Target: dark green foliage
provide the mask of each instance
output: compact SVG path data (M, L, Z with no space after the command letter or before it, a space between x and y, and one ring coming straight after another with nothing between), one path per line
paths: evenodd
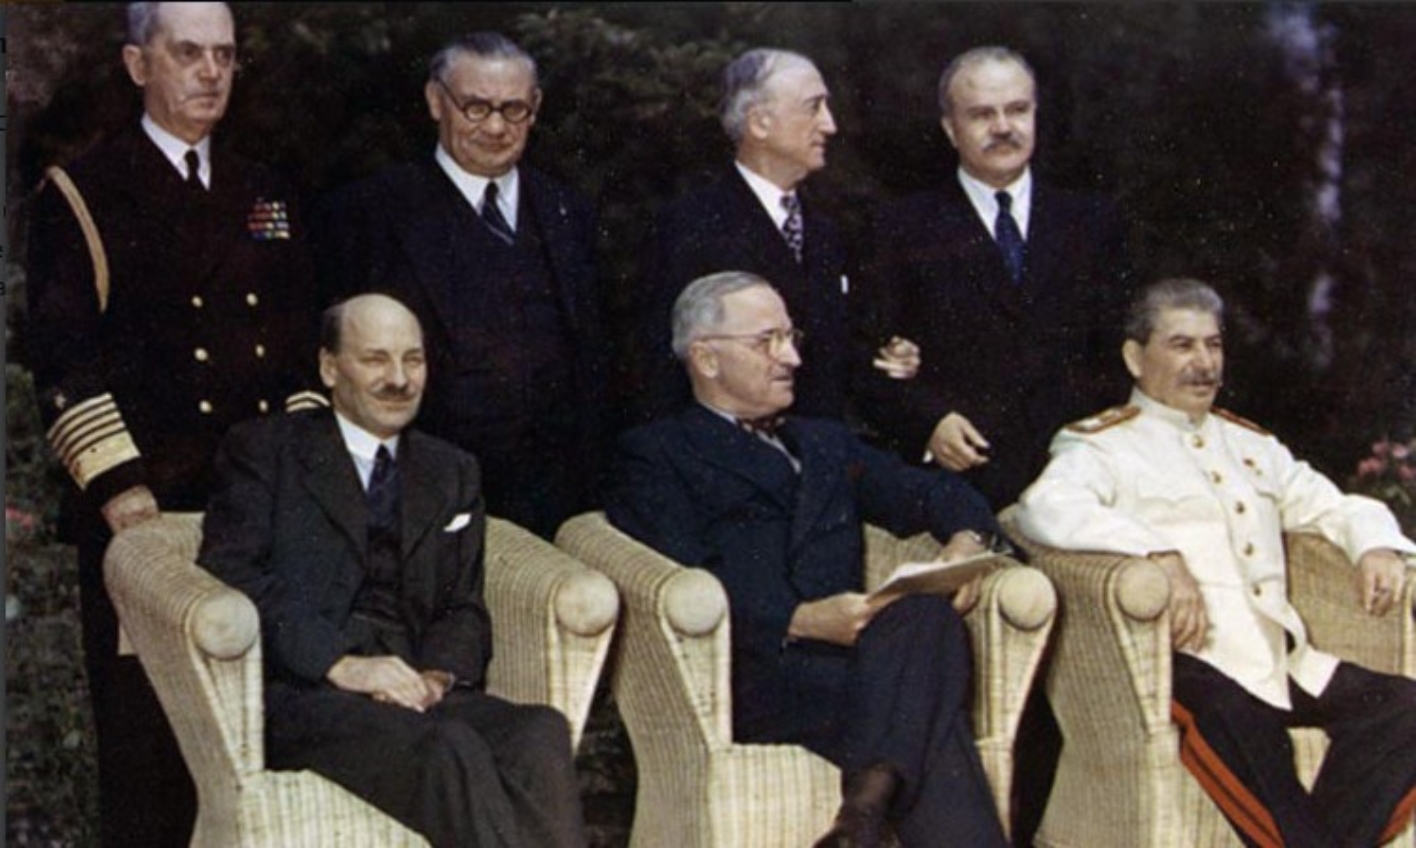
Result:
M947 58L973 45L1003 42L1024 52L1038 71L1040 106L1037 172L1056 184L1109 191L1126 212L1139 281L1180 274L1212 280L1229 301L1227 406L1266 425L1340 481L1381 433L1407 439L1416 420L1416 215L1416 183L1406 177L1416 166L1415 8L1401 4L1009 3L844 4L253 3L236 5L243 68L222 134L230 144L296 178L309 199L405 157L429 155L435 138L423 96L427 59L443 42L472 29L500 29L538 58L545 98L528 154L531 161L571 182L598 202L606 303L613 339L632 338L638 256L654 211L732 155L716 118L718 74L729 58L751 45L780 46L812 56L826 77L840 130L810 190L833 210L847 233L858 233L871 203L949 179L957 162L939 127L935 85ZM6 11L10 52L9 170L17 262L22 266L24 202L46 163L69 159L102 133L136 117L140 99L118 63L123 24L120 4L16 5ZM57 475L43 448L25 372L7 368L9 499L50 519L57 505ZM1333 126L1341 129L1341 166L1332 182L1341 216L1325 221L1314 214L1315 192L1324 180L1317 154ZM1279 10L1327 46L1314 65L1298 68L1272 35ZM587 773L587 792L617 793L628 780L621 747L607 736L597 741L607 753ZM7 351L23 358L24 321L12 274ZM1328 312L1313 311L1311 294L1323 273L1332 278ZM60 810L77 808L60 789Z

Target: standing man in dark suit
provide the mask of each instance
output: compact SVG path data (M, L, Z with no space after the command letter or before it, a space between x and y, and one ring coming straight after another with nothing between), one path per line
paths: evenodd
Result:
M444 47L432 60L424 92L431 117L438 125L438 145L429 159L395 166L334 196L320 227L320 255L326 287L337 292L384 291L398 296L412 307L428 332L433 384L420 426L476 454L486 472L487 509L550 539L564 519L591 506L601 461L606 374L594 252L596 228L588 202L560 183L520 162L542 98L534 60L511 41L496 33L475 33Z
M734 735L743 741L801 744L842 767L844 799L835 823L816 848L871 848L882 844L892 828L905 848L955 844L976 847L1006 845L969 725L970 656L960 615L976 595L976 583L960 591L953 605L938 596L918 594L881 607L862 594L863 520L904 536L928 530L944 544L943 559L979 552L997 531L992 514L980 495L951 473L920 471L863 444L838 422L782 415L793 404L799 337L781 297L761 277L728 271L696 280L678 297L673 310L673 348L687 369L696 401L680 413L634 429L620 439L616 481L607 498L607 516L616 526L684 565L709 569L722 581L731 605Z
M300 342L312 338L311 271L291 188L270 171L213 144L212 132L225 113L237 62L231 11L221 3L131 4L122 59L143 100L143 119L54 175L38 197L30 224L28 278L31 327L29 356L52 446L74 480L63 506L64 529L78 546L85 661L97 728L102 840L107 846L186 846L195 816L195 790L168 724L135 656L118 656L118 620L103 585L102 558L112 534L168 510L201 510L211 490L211 455L230 425L315 395L295 396L308 356Z
M721 122L736 150L734 165L714 182L669 204L659 215L640 276L645 308L642 330L645 340L637 353L645 365L643 417L650 418L676 409L691 396L681 368L670 350L669 317L674 298L695 278L722 270L741 270L772 279L804 333L803 350L807 363L797 380L797 412L842 419L847 411L851 341L848 317L847 251L835 227L803 190L805 179L825 166L827 142L837 132L824 79L809 58L791 52L760 47L740 55L724 71ZM909 373L916 362L913 346L893 339L894 347L881 350L882 367Z
M920 343L922 364L913 380L891 380L866 371L858 386L871 424L902 454L914 460L925 457L966 476L999 510L1011 503L1044 466L1048 436L1068 421L1124 392L1124 374L1114 363L1128 283L1122 226L1111 204L1099 196L1061 190L1036 180L1031 169L1037 103L1034 73L1021 55L1002 47L980 47L960 55L945 68L939 83L942 128L960 157L957 179L938 189L924 191L884 207L873 223L868 266L860 286L873 329L869 346L897 333Z
M272 768L310 769L329 778L427 836L434 846L581 848L585 845L567 720L552 708L511 704L481 691L491 648L491 625L482 598L485 517L477 461L451 445L407 428L418 410L428 370L416 316L389 297L367 294L327 310L322 333L319 370L335 409L256 421L233 430L218 455L219 486L206 514L199 563L253 598L260 612L265 651L267 755Z

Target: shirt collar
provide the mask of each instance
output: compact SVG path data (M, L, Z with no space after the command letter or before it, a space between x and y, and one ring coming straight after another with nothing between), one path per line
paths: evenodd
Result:
M400 436L396 435L386 440L382 440L350 421L336 410L335 416L343 440L350 453L357 458L372 463L375 459L378 449L381 445L387 447L392 457L396 458Z
M1197 424L1192 421L1188 413L1165 404L1146 395L1139 387L1133 387L1129 402L1141 409L1143 413L1154 417L1170 425L1187 432L1199 431L1205 428L1213 418L1208 414Z
M977 179L968 173L961 167L957 172L958 179L969 200L991 234L996 236L994 228L999 209L996 197L997 189ZM1020 232L1027 237L1030 214L1032 181L1030 166L1015 181L1004 188L1013 198L1011 210L1014 219L1018 224Z
M783 191L780 187L750 169L741 162L735 160L735 166L759 201L772 219L775 225L780 229L786 220L787 214L781 203L782 197L796 193Z
M199 175L205 185L209 186L211 179L211 168L210 153L211 139L210 134L192 145L163 129L146 112L140 122L145 133L185 181L187 172L185 157L188 150L196 149L200 160Z
M493 179L467 172L459 166L440 144L436 147L435 160L471 206L480 214L483 199L487 185ZM513 167L510 171L494 179L498 183L499 206L507 220L514 229L519 205L519 168Z

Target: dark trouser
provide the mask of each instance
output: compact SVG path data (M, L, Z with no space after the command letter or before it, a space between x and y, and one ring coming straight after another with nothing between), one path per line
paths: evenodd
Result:
M1416 681L1374 672L1343 662L1323 692L1315 697L1291 684L1292 711L1278 709L1258 699L1209 664L1184 654L1174 655L1174 713L1182 732L1182 759L1248 845L1296 848L1371 848L1391 838L1410 818L1416 791ZM1332 741L1311 794L1296 777L1289 728L1316 727L1325 731Z
M841 767L846 778L870 766L887 763L900 775L901 785L888 816L904 848L935 848L944 844L982 848L1007 845L971 728L971 656L967 633L961 619L947 600L934 596L909 596L890 605L861 633L854 650L838 656L844 678L836 721L790 741L799 742Z
M582 848L586 844L567 721L559 712L547 707L518 705L478 692L456 690L426 714L329 688L286 690L268 700L267 732L269 765L277 769L311 769L341 785L426 836L435 848Z
M96 515L79 528L78 548L81 614L85 662L97 731L97 756L102 844L108 848L174 848L190 844L197 808L196 789L155 692L136 656L118 656L118 619L103 582L102 559L111 536Z

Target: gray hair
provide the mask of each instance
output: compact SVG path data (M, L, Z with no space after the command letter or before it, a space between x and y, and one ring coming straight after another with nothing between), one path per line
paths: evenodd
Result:
M1176 309L1192 310L1213 315L1219 323L1223 323L1224 301L1210 285L1192 278L1170 278L1161 280L1146 287L1135 299L1129 307L1124 327L1126 338L1143 345L1147 343L1162 313L1167 310Z
M775 74L786 69L805 66L814 68L814 64L804 56L790 51L768 48L755 48L740 55L725 67L722 78L723 94L720 111L720 120L725 131L735 145L743 138L748 112L769 101L768 83Z
M136 2L128 4L126 12L127 16L127 43L139 47L148 45L160 29L160 17L162 2Z
M759 286L772 287L765 279L752 273L739 271L724 271L701 277L690 283L677 298L672 308L672 350L676 357L687 362L689 347L694 341L718 328L724 319L723 298L736 292Z
M1010 62L1016 64L1026 72L1036 88L1036 76L1034 70L1021 54L1006 46L988 45L973 48L955 57L944 69L939 80L937 93L942 116L950 116L952 109L952 103L949 91L955 77L963 70L970 69L989 62Z
M497 59L520 62L529 70L534 87L539 87L538 70L535 60L517 44L505 36L496 32L483 31L471 33L445 45L432 58L429 65L429 80L448 83L447 74L452 64L463 55L485 60Z
M128 4L126 10L127 24L126 43L138 47L146 47L161 29L162 2L137 2ZM229 4L222 3L226 8L230 14Z

